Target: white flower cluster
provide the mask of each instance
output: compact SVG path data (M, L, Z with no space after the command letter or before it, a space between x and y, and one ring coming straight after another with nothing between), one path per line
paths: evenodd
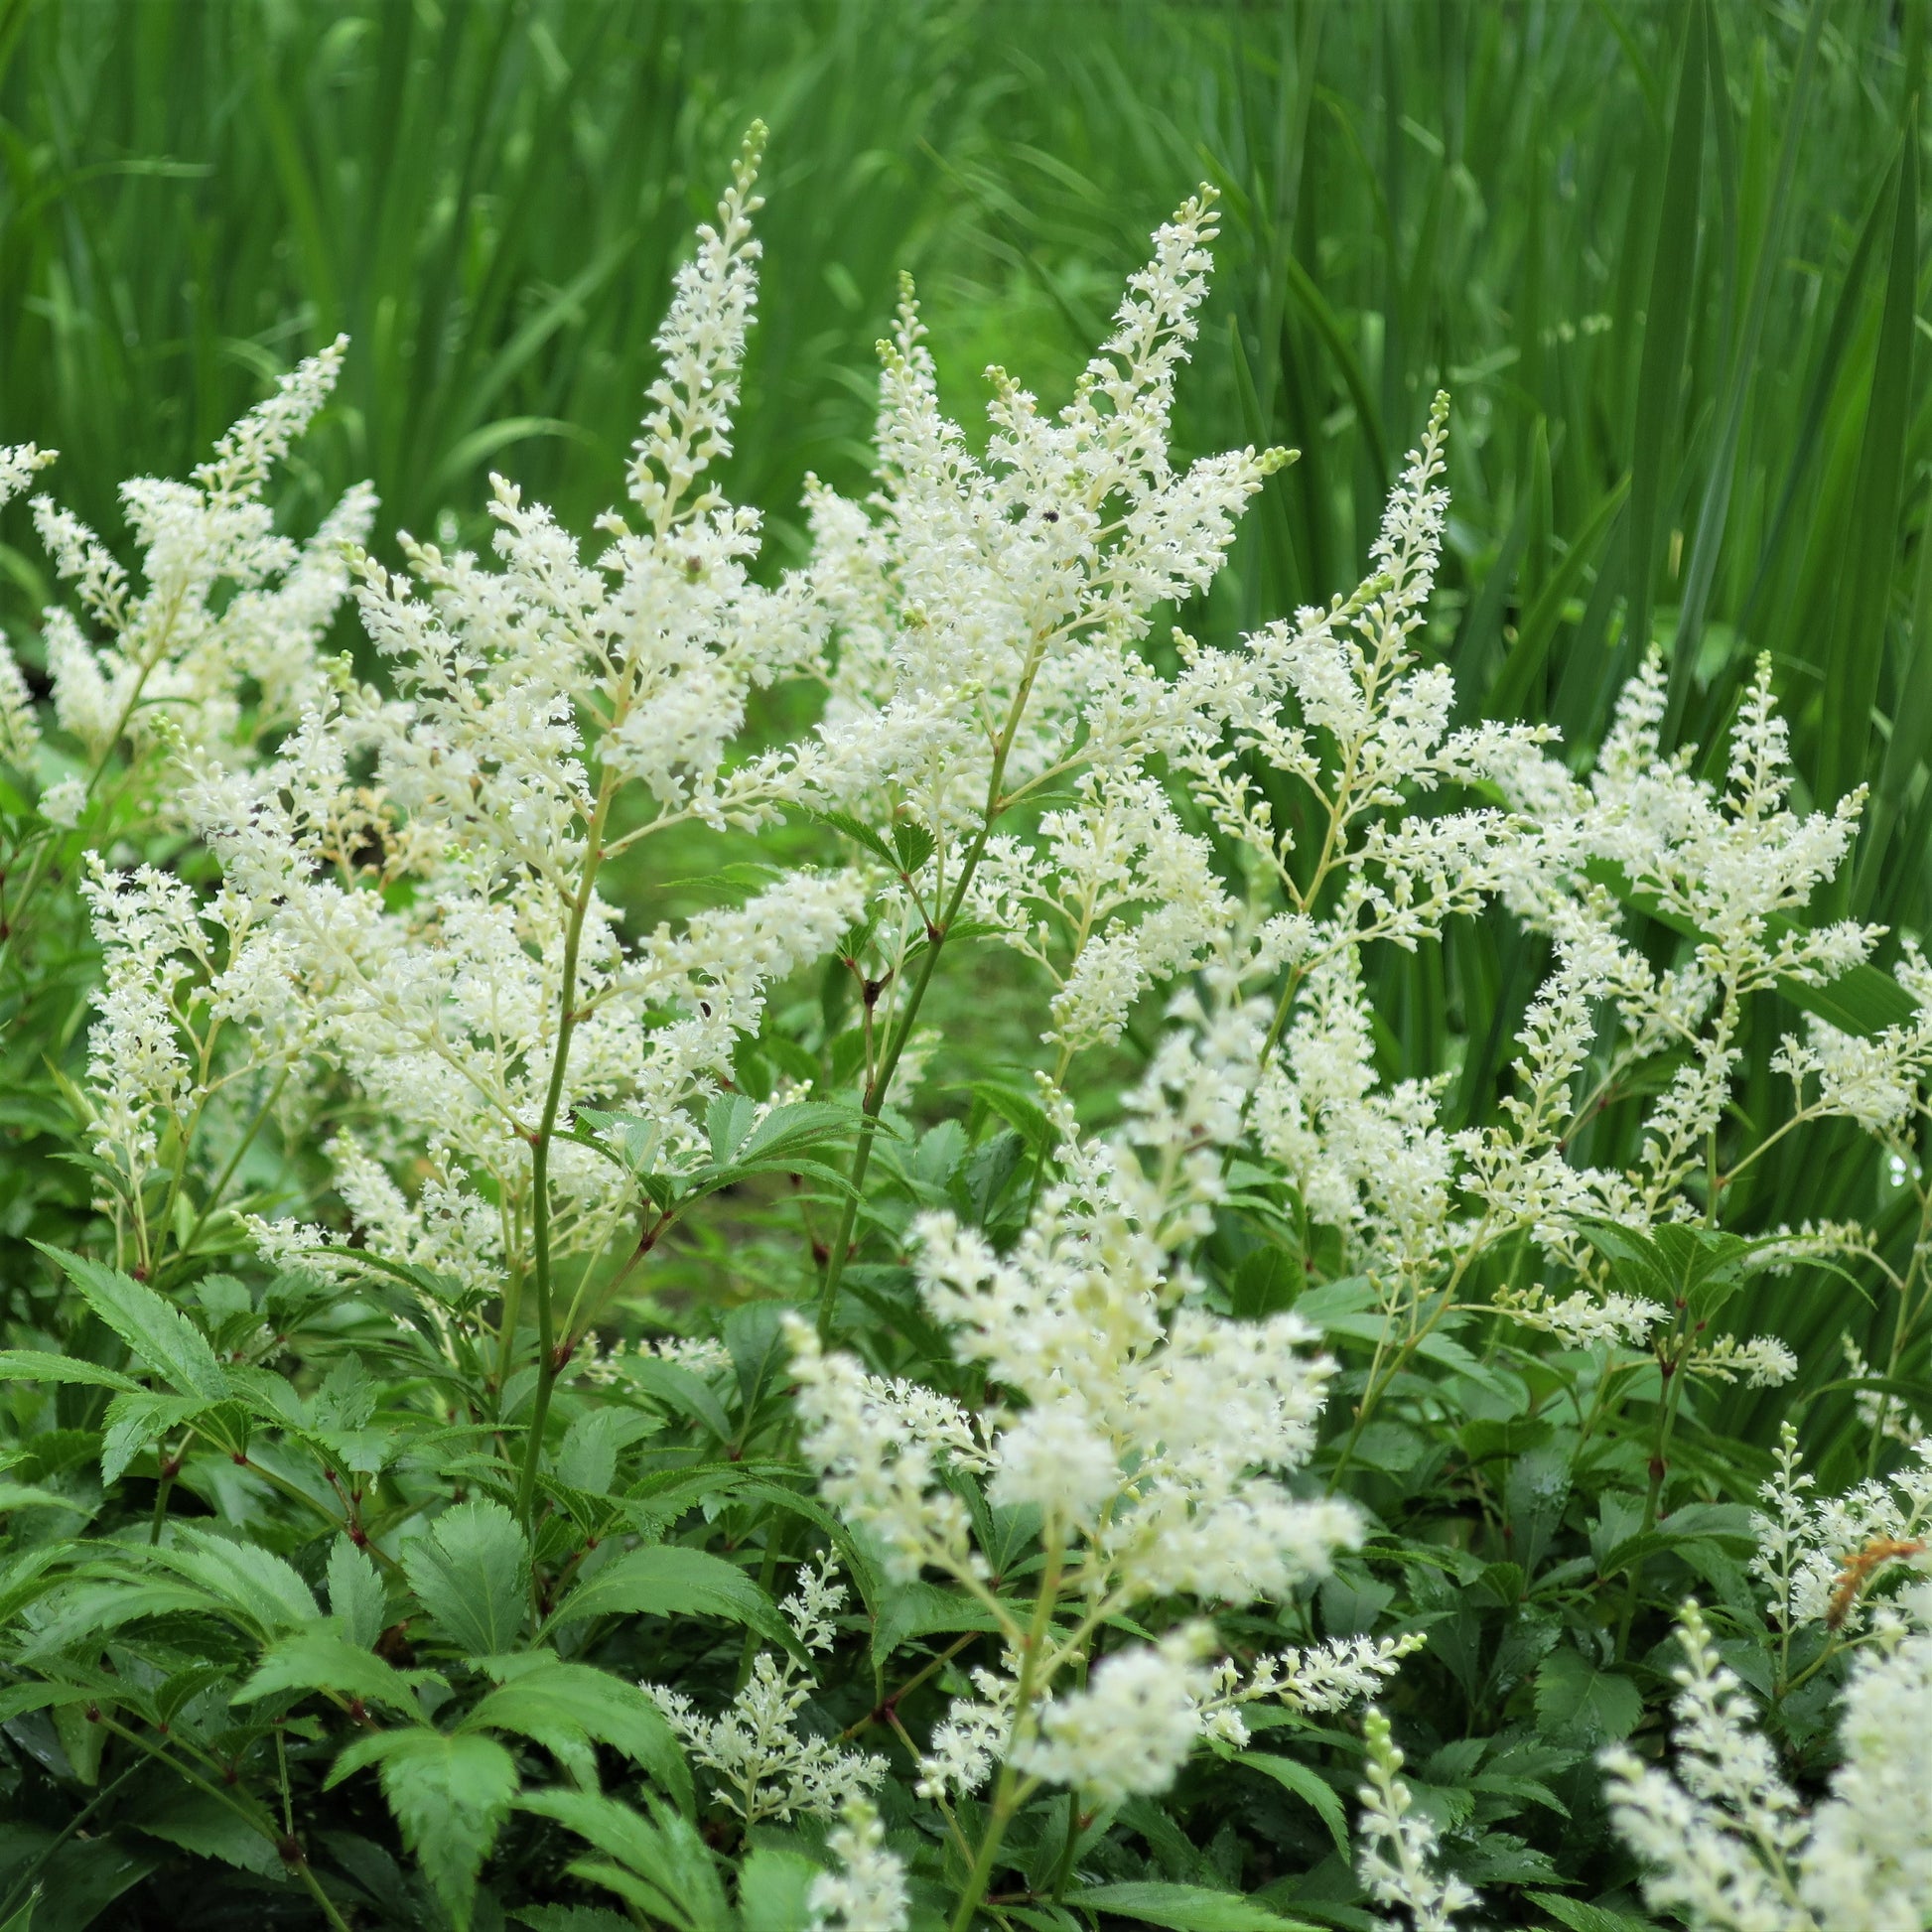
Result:
M1171 1251L1201 1231L1200 1211L1224 1192L1220 1152L1239 1130L1242 1096L1253 1084L1260 1030L1245 1013L1225 1025L1183 1005L1176 1034L1185 1054L1159 1054L1117 1143L1065 1142L1061 1180L1046 1191L1016 1249L1003 1257L945 1213L921 1222L919 1272L926 1309L951 1328L960 1359L980 1364L1007 1399L984 1444L947 1405L937 1428L932 1397L916 1403L843 1353L828 1353L802 1320L790 1326L805 1455L818 1466L826 1499L875 1536L894 1575L909 1579L928 1566L950 1575L993 1607L1015 1653L1029 1649L1008 1605L990 1593L968 1511L942 1467L982 1474L991 1502L1039 1510L1058 1588L1079 1603L1078 1635L1030 1652L1025 1688L985 1671L935 1733L922 1772L926 1789L974 1789L1002 1756L1031 1774L1114 1794L1164 1788L1227 1695L1200 1659L1200 1631L1108 1655L1083 1689L1051 1697L1052 1684L1106 1619L1139 1600L1184 1594L1212 1603L1281 1598L1360 1533L1345 1503L1294 1495L1280 1479L1307 1461L1330 1364L1307 1352L1312 1331L1293 1314L1236 1323L1187 1303ZM1281 1658L1260 1673L1251 1695L1294 1698L1302 1658ZM1199 1077L1176 1081L1183 1060Z
M821 1872L811 1880L806 1901L812 1932L904 1932L909 1918L909 1902L903 1863L885 1846L884 1829L875 1811L867 1804L856 1802L847 1807L843 1821L828 1834L827 1847L839 1862L838 1870Z
M1273 1701L1299 1717L1336 1713L1372 1699L1398 1672L1403 1659L1424 1647L1424 1637L1411 1633L1396 1637L1337 1636L1309 1647L1292 1647L1257 1658L1245 1674L1234 1660L1225 1658L1213 1673L1211 1694L1201 1703L1202 1725L1208 1733L1238 1748L1250 1741L1241 1706Z
M1433 1866L1438 1841L1435 1825L1415 1805L1411 1791L1399 1775L1404 1761L1384 1715L1371 1708L1365 1719L1366 1780L1360 1791L1358 1876L1377 1905L1401 1907L1413 1932L1454 1932L1454 1915L1476 1903L1476 1895L1460 1880L1439 1874ZM1394 1920L1377 1919L1384 1932L1394 1932Z
M345 1128L330 1145L342 1194L373 1254L438 1270L464 1286L515 1294L537 1257L601 1251L642 1206L637 1180L621 1164L566 1139L584 1106L623 1107L634 1117L632 1170L674 1173L703 1152L702 1108L772 983L829 949L864 905L859 876L793 871L747 899L626 940L596 880L614 854L677 822L758 824L788 791L781 760L733 764L728 755L752 686L817 666L821 623L799 579L767 592L747 576L759 522L703 483L723 452L752 300L755 146L686 269L658 343L666 360L628 479L642 528L609 515L596 561L506 482L495 482L496 565L404 539L408 576L355 558L361 621L391 664L393 696L316 670L310 644L346 578L345 554L368 520L359 494L299 554L270 531L259 491L268 468L328 393L341 348L315 358L225 440L193 488L152 486L131 499L150 548L151 592L134 601L99 543L50 509L42 519L63 571L116 641L98 663L51 618L50 649L62 722L103 756L138 701L176 717L177 806L219 857L227 900L247 909L224 971L278 993L271 1019L319 1067L348 1082L372 1128ZM140 1100L139 1071L179 1057L172 1019L150 1000L106 1011L95 1051L122 1117L168 1115L187 1132L173 1075ZM150 890L132 879L95 894L111 981L133 981L153 959L118 900ZM246 730L286 729L268 756L240 757L232 695L244 679L265 693ZM314 1254L319 1238L290 1224L263 1231L273 1252ZM217 579L243 588L214 615L207 594ZM81 704L86 666L99 689Z
M1768 1590L1770 1614L1781 1631L1814 1624L1852 1636L1870 1623L1882 1630L1895 1629L1895 1613L1888 1604L1869 1601L1868 1590L1883 1575L1901 1567L1925 1571L1927 1542L1932 1533L1932 1438L1918 1441L1908 1460L1888 1477L1867 1479L1841 1496L1813 1495L1813 1478L1802 1466L1793 1426L1785 1423L1773 1474L1759 1491L1766 1508L1752 1519L1759 1546L1750 1568Z
M1652 1905L1672 1911L1697 1932L1916 1932L1932 1913L1932 1842L1923 1801L1932 1773L1932 1602L1921 1585L1903 1604L1909 1618L1886 1643L1857 1659L1847 1688L1839 1735L1842 1757L1825 1799L1807 1814L1755 1725L1747 1696L1721 1656L1696 1605L1687 1605L1679 1626L1687 1662L1677 1673L1674 1771L1665 1771L1620 1748L1605 1754L1613 1821L1624 1840L1650 1866L1644 1890Z
M751 1675L728 1709L716 1718L704 1718L684 1694L650 1682L642 1687L658 1704L694 1761L713 1774L717 1797L749 1826L770 1817L786 1823L797 1814L835 1820L877 1785L888 1767L885 1758L842 1749L836 1741L800 1732L797 1720L815 1688L809 1672L794 1657L764 1651L756 1657ZM828 1555L816 1570L802 1572L797 1590L781 1604L803 1651L824 1651L832 1646L835 1618L847 1596Z
M52 817L72 822L112 749L126 736L138 747L165 739L216 769L251 761L260 744L290 726L316 700L327 679L317 649L348 587L347 550L367 537L376 503L366 483L350 489L304 545L278 533L263 492L270 476L325 403L340 373L347 340L340 339L283 378L275 394L236 424L188 483L141 479L122 485L122 500L142 557L140 589L97 534L45 495L34 500L36 524L60 578L71 586L81 615L55 606L44 615L44 636L57 720L92 763L86 775L69 774L67 798L43 804Z

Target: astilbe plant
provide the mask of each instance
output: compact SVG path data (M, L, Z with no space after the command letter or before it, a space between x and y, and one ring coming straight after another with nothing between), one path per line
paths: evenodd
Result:
M1165 225L1067 405L1051 413L998 369L983 452L944 414L910 288L884 356L874 491L809 486L809 555L775 575L722 483L756 290L757 137L678 280L624 498L585 545L499 478L488 555L403 537L399 569L368 556L369 492L353 490L301 546L277 532L266 485L329 395L345 345L303 363L187 483L127 485L143 590L100 538L42 498L36 520L74 604L44 619L45 707L15 657L0 658L10 1010L69 1041L81 920L98 957L82 1065L57 1064L31 1119L69 1155L22 1210L64 1293L15 1298L0 1604L10 1789L38 1823L0 1870L0 1915L75 1887L88 1834L229 1872L208 1922L612 1925L707 1932L1138 1920L1189 1932L1454 1920L1501 1886L1541 1922L1591 1924L1581 1891L1736 1928L1921 1922L1923 1616L1885 1581L1922 1554L1925 1496L1901 1380L1922 1356L1926 1200L1915 1148L1932 1061L1932 985L1916 952L1879 974L1872 928L1806 921L1854 840L1861 800L1800 812L1767 667L1746 692L1719 778L1664 747L1665 675L1646 663L1591 756L1507 721L1460 725L1427 618L1445 536L1448 401L1435 402L1353 593L1222 644L1154 630L1210 586L1281 450L1173 460L1174 387L1196 337L1215 223L1205 190ZM1695 1436L1712 1386L1793 1374L1780 1339L1715 1324L1760 1272L1824 1266L1882 1285L1896 1313L1882 1376L1854 1358L1869 1481L1836 1505L1808 1503L1792 1438L1757 1528ZM1371 992L1377 961L1480 915L1549 950L1493 1105L1453 1095L1451 1066L1390 1080ZM1909 1254L1861 1225L1780 1226L1749 1198L1765 1151L1829 1118L1856 1122L1922 1209ZM966 947L979 974L1036 995L1033 1082L980 1078L963 1121L912 1102ZM1771 1703L1777 1742L1750 1729L1703 1612L1685 1612L1676 1780L1618 1741L1672 1695L1658 1606L1702 1579ZM709 1297L658 1293L665 1257L705 1225L779 1227L803 1238L712 1271ZM1771 999L1808 1015L1776 1050L1793 1099L1774 1124L1735 1116L1744 1037ZM711 906L648 882L755 838L759 873L718 865ZM322 647L346 601L384 667L373 682ZM772 743L761 690L821 694L812 729ZM1528 1813L1604 1816L1622 1836L1533 1844ZM0 490L25 490L51 458L29 447L0 459Z

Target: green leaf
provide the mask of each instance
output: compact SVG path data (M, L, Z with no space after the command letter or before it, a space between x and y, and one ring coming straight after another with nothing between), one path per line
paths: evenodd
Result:
M1574 1649L1562 1649L1549 1656L1537 1671L1535 1698L1541 1727L1562 1741L1587 1749L1626 1737L1642 1717L1642 1698L1634 1682L1622 1673L1597 1667Z
M755 1847L739 1873L739 1919L744 1932L801 1932L813 1922L806 1895L821 1867L803 1856L767 1846Z
M1331 1785L1311 1767L1295 1759L1268 1753L1245 1751L1236 1754L1234 1761L1265 1774L1301 1798L1316 1812L1329 1832L1338 1853L1345 1862L1349 1856L1349 1839L1345 1809L1339 1796Z
M337 1619L347 1642L363 1649L371 1649L382 1631L386 1616L386 1591L369 1556L343 1534L332 1547L327 1568L327 1583L331 1612Z
M1241 1895L1195 1885L1147 1881L1132 1881L1079 1888L1066 1893L1066 1903L1082 1909L1136 1920L1177 1932L1316 1932L1303 1921L1290 1920Z
M1916 129L1908 126L1900 141L1890 258L1855 489L1834 610L1836 621L1826 656L1824 684L1832 699L1824 708L1816 791L1821 804L1830 805L1868 776L1871 714L1877 693L1894 563L1898 551L1900 511L1906 460L1906 430L1912 414L1911 383L1918 261L1918 143Z
M875 1666L881 1665L904 1642L930 1634L998 1630L998 1620L990 1609L979 1600L921 1580L886 1588L878 1605L872 1649Z
M207 1590L210 1597L266 1637L319 1620L320 1614L312 1589L288 1562L264 1548L207 1530L185 1525L174 1530L174 1541L148 1552L148 1561L171 1570Z
M706 1132L713 1166L721 1168L731 1165L751 1133L757 1116L757 1103L742 1092L715 1095L706 1108Z
M414 1718L421 1715L413 1687L419 1683L442 1681L435 1673L426 1671L402 1672L329 1628L312 1628L281 1639L269 1648L254 1672L234 1694L234 1703L248 1703L281 1691L324 1691L401 1711Z
M514 1758L499 1742L475 1733L444 1734L424 1727L379 1732L353 1740L332 1766L327 1782L331 1789L358 1768L377 1765L382 1791L404 1839L459 1932L470 1932L478 1873L519 1789Z
M936 846L933 834L923 826L899 820L893 827L891 840L894 855L901 872L907 875L917 873L932 856Z
M579 1905L533 1905L513 1910L509 1916L513 1923L530 1928L532 1932L635 1932L633 1921L604 1907Z
M518 1660L514 1677L486 1696L464 1721L463 1729L499 1728L529 1737L566 1762L586 1738L614 1746L645 1769L687 1810L692 1802L692 1781L683 1753L665 1716L651 1697L633 1683L586 1664L565 1662L543 1653Z
M101 1446L100 1469L103 1486L115 1482L133 1458L165 1435L213 1406L197 1396L166 1395L137 1390L116 1396L107 1408Z
M140 1385L125 1374L83 1360L31 1350L0 1350L0 1381L42 1381L74 1385L99 1386L127 1392L139 1391Z
M1571 1932L1659 1932L1653 1921L1548 1892L1529 1892L1530 1900Z
M567 1595L544 1626L545 1633L591 1617L616 1614L714 1615L742 1624L781 1647L796 1652L796 1638L766 1592L738 1567L706 1552L674 1545L658 1545L627 1552L611 1560Z
M624 1363L624 1377L631 1385L671 1409L696 1421L724 1443L733 1437L733 1424L715 1394L701 1377L676 1363L635 1355Z
M426 1536L407 1545L402 1559L406 1580L429 1612L458 1645L473 1656L495 1656L512 1650L523 1626L530 1585L530 1555L523 1532L507 1509L495 1502L478 1501L455 1506L437 1519Z
M802 814L813 822L838 832L887 865L897 870L899 863L897 856L880 834L849 813L835 810L822 810L801 807Z
M288 1875L275 1843L214 1796L184 1784L172 1782L150 1788L149 1794L134 1807L127 1821L140 1831L198 1856L213 1859L272 1880L283 1880Z
M98 1262L38 1242L34 1244L64 1271L99 1318L121 1338L145 1367L183 1395L197 1395L209 1402L225 1400L231 1390L206 1338L181 1311L147 1287Z
M570 1868L575 1874L606 1886L682 1932L726 1932L732 1921L714 1861L692 1824L646 1793L647 1814L596 1794L555 1789L524 1794L519 1808L557 1821L597 1848L612 1863L580 1862Z
M207 1613L216 1608L206 1591L183 1585L156 1583L138 1585L112 1580L75 1584L56 1596L47 1618L24 1637L16 1657L29 1663L69 1649L96 1648L113 1632L129 1623L152 1617Z
M627 1414L618 1408L598 1408L586 1410L571 1422L555 1459L556 1478L569 1487L593 1495L609 1494L615 1480L621 1438Z
M18 1509L46 1506L57 1507L85 1517L93 1513L94 1507L41 1486L0 1480L0 1514Z

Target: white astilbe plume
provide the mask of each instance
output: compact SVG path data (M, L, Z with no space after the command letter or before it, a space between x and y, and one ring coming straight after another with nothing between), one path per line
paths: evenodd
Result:
M24 676L10 646L0 639L0 758L20 768L28 766L40 742L40 726ZM0 506L27 488L38 472L55 461L58 453L30 445L0 446Z
M80 883L102 953L102 983L92 997L98 1016L89 1034L88 1089L95 1108L91 1131L96 1152L123 1183L103 1203L134 1263L150 1269L160 1230L149 1227L143 1187L157 1167L161 1140L172 1133L188 1157L208 1152L199 1141L212 1109L230 1138L239 1131L232 1104L238 1095L260 1100L261 1077L294 1064L310 1044L311 1022L287 980L287 953L261 926L260 909L242 895L225 891L205 901L178 878L147 865L127 875L108 873L91 854L91 875Z
M1853 1637L1864 1628L1872 1613L1870 1587L1901 1566L1924 1570L1927 1537L1932 1534L1932 1439L1918 1441L1908 1460L1888 1477L1867 1479L1840 1496L1818 1496L1799 1455L1795 1430L1785 1423L1773 1473L1759 1492L1764 1508L1752 1519L1759 1546L1750 1566L1769 1593L1771 1618L1786 1633L1812 1624Z
M813 483L811 592L837 646L827 708L815 741L798 749L795 774L811 798L917 841L905 888L887 895L888 923L904 934L885 951L883 1025L899 995L903 951L955 904L996 925L1046 968L1055 989L1049 1036L1066 1052L1116 1038L1136 998L1200 961L1232 907L1208 867L1205 843L1184 829L1144 760L1170 744L1190 702L1137 652L1159 606L1204 589L1224 562L1238 516L1287 452L1240 450L1175 468L1168 451L1175 380L1196 334L1215 228L1205 189L1155 235L1151 263L1131 280L1111 333L1056 415L995 368L991 442L981 460L942 410L909 286L884 359L875 496L861 506ZM1049 787L1078 789L1029 834L1009 814Z
M1168 1790L1201 1732L1200 1706L1211 1686L1200 1656L1212 1634L1203 1626L1187 1625L1158 1643L1111 1653L1096 1665L1086 1686L1048 1702L1036 1715L1037 1733L1016 1747L1012 1760L1022 1769L1047 1781L1075 1788L1096 1806Z
M1277 1597L1325 1568L1329 1552L1356 1533L1345 1505L1294 1498L1277 1478L1308 1459L1330 1364L1306 1352L1313 1331L1292 1313L1239 1323L1177 1302L1186 1283L1170 1272L1169 1251L1205 1230L1201 1212L1224 1192L1218 1150L1238 1128L1241 1095L1252 1083L1258 1035L1252 1016L1237 1013L1232 1025L1179 1028L1189 1050L1157 1056L1126 1135L1117 1144L1067 1142L1060 1151L1064 1179L1047 1190L1016 1249L1004 1257L946 1213L919 1222L921 1290L928 1311L953 1329L955 1351L1012 1394L987 1455L988 1493L997 1504L1035 1504L1087 1550L1095 1598L1119 1603L1181 1591L1230 1602ZM898 1575L930 1567L976 1576L959 1499L937 1482L931 1446L878 1383L794 1322L791 1331L806 1453L821 1469L828 1497L879 1534Z
M1381 1918L1375 1922L1389 1932L1454 1932L1455 1915L1476 1904L1476 1895L1460 1881L1434 1869L1438 1836L1431 1820L1416 1809L1411 1792L1399 1774L1405 1758L1394 1742L1386 1717L1372 1707L1365 1716L1366 1781L1358 1793L1363 1807L1357 1821L1357 1873L1377 1905L1402 1908L1403 1921Z
M1360 1534L1352 1511L1338 1500L1295 1495L1282 1479L1308 1460L1330 1364L1307 1352L1313 1332L1292 1313L1238 1323L1190 1304L1174 1253L1204 1232L1226 1187L1220 1151L1238 1134L1259 1051L1263 1015L1238 1003L1211 1011L1186 996L1115 1142L1063 1142L1060 1181L1046 1190L1017 1246L1004 1257L946 1213L918 1223L920 1288L928 1312L953 1330L955 1350L1004 1392L987 1440L958 1426L941 1436L918 1406L794 1318L789 1327L804 1454L818 1468L825 1499L872 1534L892 1575L909 1580L928 1568L947 1574L987 1604L1009 1644L1009 1675L980 1671L934 1733L920 1771L926 1791L974 1790L1001 1760L1027 1774L1116 1794L1161 1789L1208 1725L1218 1681L1201 1659L1205 1628L1110 1654L1081 1692L1056 1693L1056 1679L1082 1655L1085 1642L1028 1639L1006 1603L990 1594L967 1509L940 1466L983 1474L989 1502L1039 1509L1055 1588L1063 1577L1088 1630L1136 1602L1186 1594L1208 1603L1280 1600ZM1288 1693L1279 1672L1262 1694Z
M659 1705L693 1760L712 1774L717 1797L749 1826L770 1817L784 1823L799 1815L828 1819L838 1818L877 1784L888 1769L885 1758L843 1749L836 1741L802 1732L797 1723L815 1688L809 1670L788 1654L763 1651L755 1659L752 1675L726 1712L706 1719L681 1692L649 1682L641 1686ZM801 1647L808 1652L828 1651L834 1639L834 1621L847 1596L828 1554L815 1569L802 1570L796 1591L781 1605Z
M885 1846L883 1828L872 1806L857 1801L846 1808L842 1823L827 1835L827 1848L839 1862L839 1869L818 1873L809 1884L806 1901L812 1932L904 1932L908 1921L908 1897L903 1863Z
M1299 1718L1332 1714L1373 1698L1398 1673L1402 1659L1423 1647L1425 1639L1413 1633L1398 1637L1337 1636L1308 1647L1293 1647L1258 1657L1245 1673L1233 1659L1224 1659L1214 1670L1211 1693L1201 1704L1202 1727L1210 1734L1238 1748L1250 1741L1242 1706L1274 1702Z
M1622 1839L1649 1866L1643 1888L1652 1905L1673 1911L1695 1932L1919 1932L1932 1909L1932 1836L1923 1799L1932 1779L1932 1643L1922 1586L1909 1605L1910 1625L1854 1663L1839 1729L1842 1758L1824 1802L1808 1815L1780 1774L1736 1677L1724 1665L1695 1604L1686 1605L1679 1625L1687 1663L1677 1672L1673 1768L1651 1767L1621 1747L1605 1754L1613 1821Z
M588 561L546 510L494 480L494 562L402 538L406 575L358 558L360 617L391 668L391 696L345 681L311 687L277 754L249 769L189 734L187 812L220 859L228 889L252 908L251 943L273 951L313 1047L384 1123L383 1135L339 1167L339 1192L375 1257L430 1267L477 1291L523 1279L542 1223L548 1256L595 1255L621 1237L642 1254L655 1238L644 1192L626 1171L669 1175L709 1158L705 1113L744 1034L757 1032L768 988L829 950L862 910L867 887L855 873L781 872L750 897L628 934L597 883L615 854L677 824L758 826L791 790L784 759L735 763L730 754L751 688L816 663L820 626L798 578L766 591L748 577L759 525L706 481L724 451L752 303L757 130L687 267L658 340L665 361L627 478L641 529L607 515L603 553ZM235 433L201 478L210 503L241 503L335 365L330 361ZM625 1113L622 1164L564 1139L586 1106ZM120 610L118 581L80 534L62 538L71 575L96 571L100 610ZM291 1222L263 1232L279 1254L317 1256L320 1235ZM535 1201L538 1146L547 1159L546 1220ZM449 1239L425 1246L410 1220L439 1224Z
M233 426L188 483L141 478L122 484L121 497L141 558L138 584L91 529L44 495L34 502L36 524L60 578L71 587L79 613L57 607L45 615L45 641L57 720L95 761L125 735L139 751L158 744L184 745L211 768L244 764L316 700L327 679L318 648L349 585L345 549L367 537L376 501L367 483L351 487L305 544L278 533L264 491L270 477L324 405L339 376L347 341L340 338L283 377L276 392ZM158 803L167 804L172 787L153 770Z

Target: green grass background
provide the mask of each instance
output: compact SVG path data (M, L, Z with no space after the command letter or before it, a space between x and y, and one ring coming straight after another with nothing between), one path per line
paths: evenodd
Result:
M389 532L474 522L487 469L508 471L582 526L617 490L671 268L752 117L770 123L765 289L732 485L769 512L774 563L795 553L804 473L861 484L873 389L871 345L887 325L900 268L917 276L955 409L977 414L981 365L996 356L1051 398L1075 372L1154 223L1202 178L1223 192L1220 274L1182 410L1190 447L1286 440L1304 456L1272 488L1196 627L1219 635L1354 582L1382 495L1438 385L1455 395L1451 548L1430 639L1456 669L1466 712L1548 718L1587 745L1648 634L1672 654L1675 731L1712 744L1757 651L1769 650L1813 794L1872 786L1857 865L1828 906L1910 931L1928 924L1932 727L1921 142L1925 0L1683 3L970 4L968 0L0 0L0 438L58 445L60 495L110 532L122 476L181 473L281 368L343 328L355 339L340 402L300 458L286 505L298 525L354 477L374 478ZM1459 926L1441 953L1381 963L1389 1069L1458 1065L1452 1108L1482 1111L1540 962L1500 921ZM1757 1169L1747 1221L1877 1211L1902 1241L1901 1196L1851 1134ZM1814 1387L1833 1377L1840 1329L1879 1344L1890 1312L1816 1273L1762 1291L1753 1317L1797 1346ZM49 590L19 507L0 526L0 611L21 637ZM1787 1104L1767 1060L1788 1010L1753 1025L1740 1105L1761 1128ZM1592 1127L1588 1154L1615 1159L1632 1126L1626 1107ZM1738 1400L1731 1422L1760 1435L1775 1407Z

